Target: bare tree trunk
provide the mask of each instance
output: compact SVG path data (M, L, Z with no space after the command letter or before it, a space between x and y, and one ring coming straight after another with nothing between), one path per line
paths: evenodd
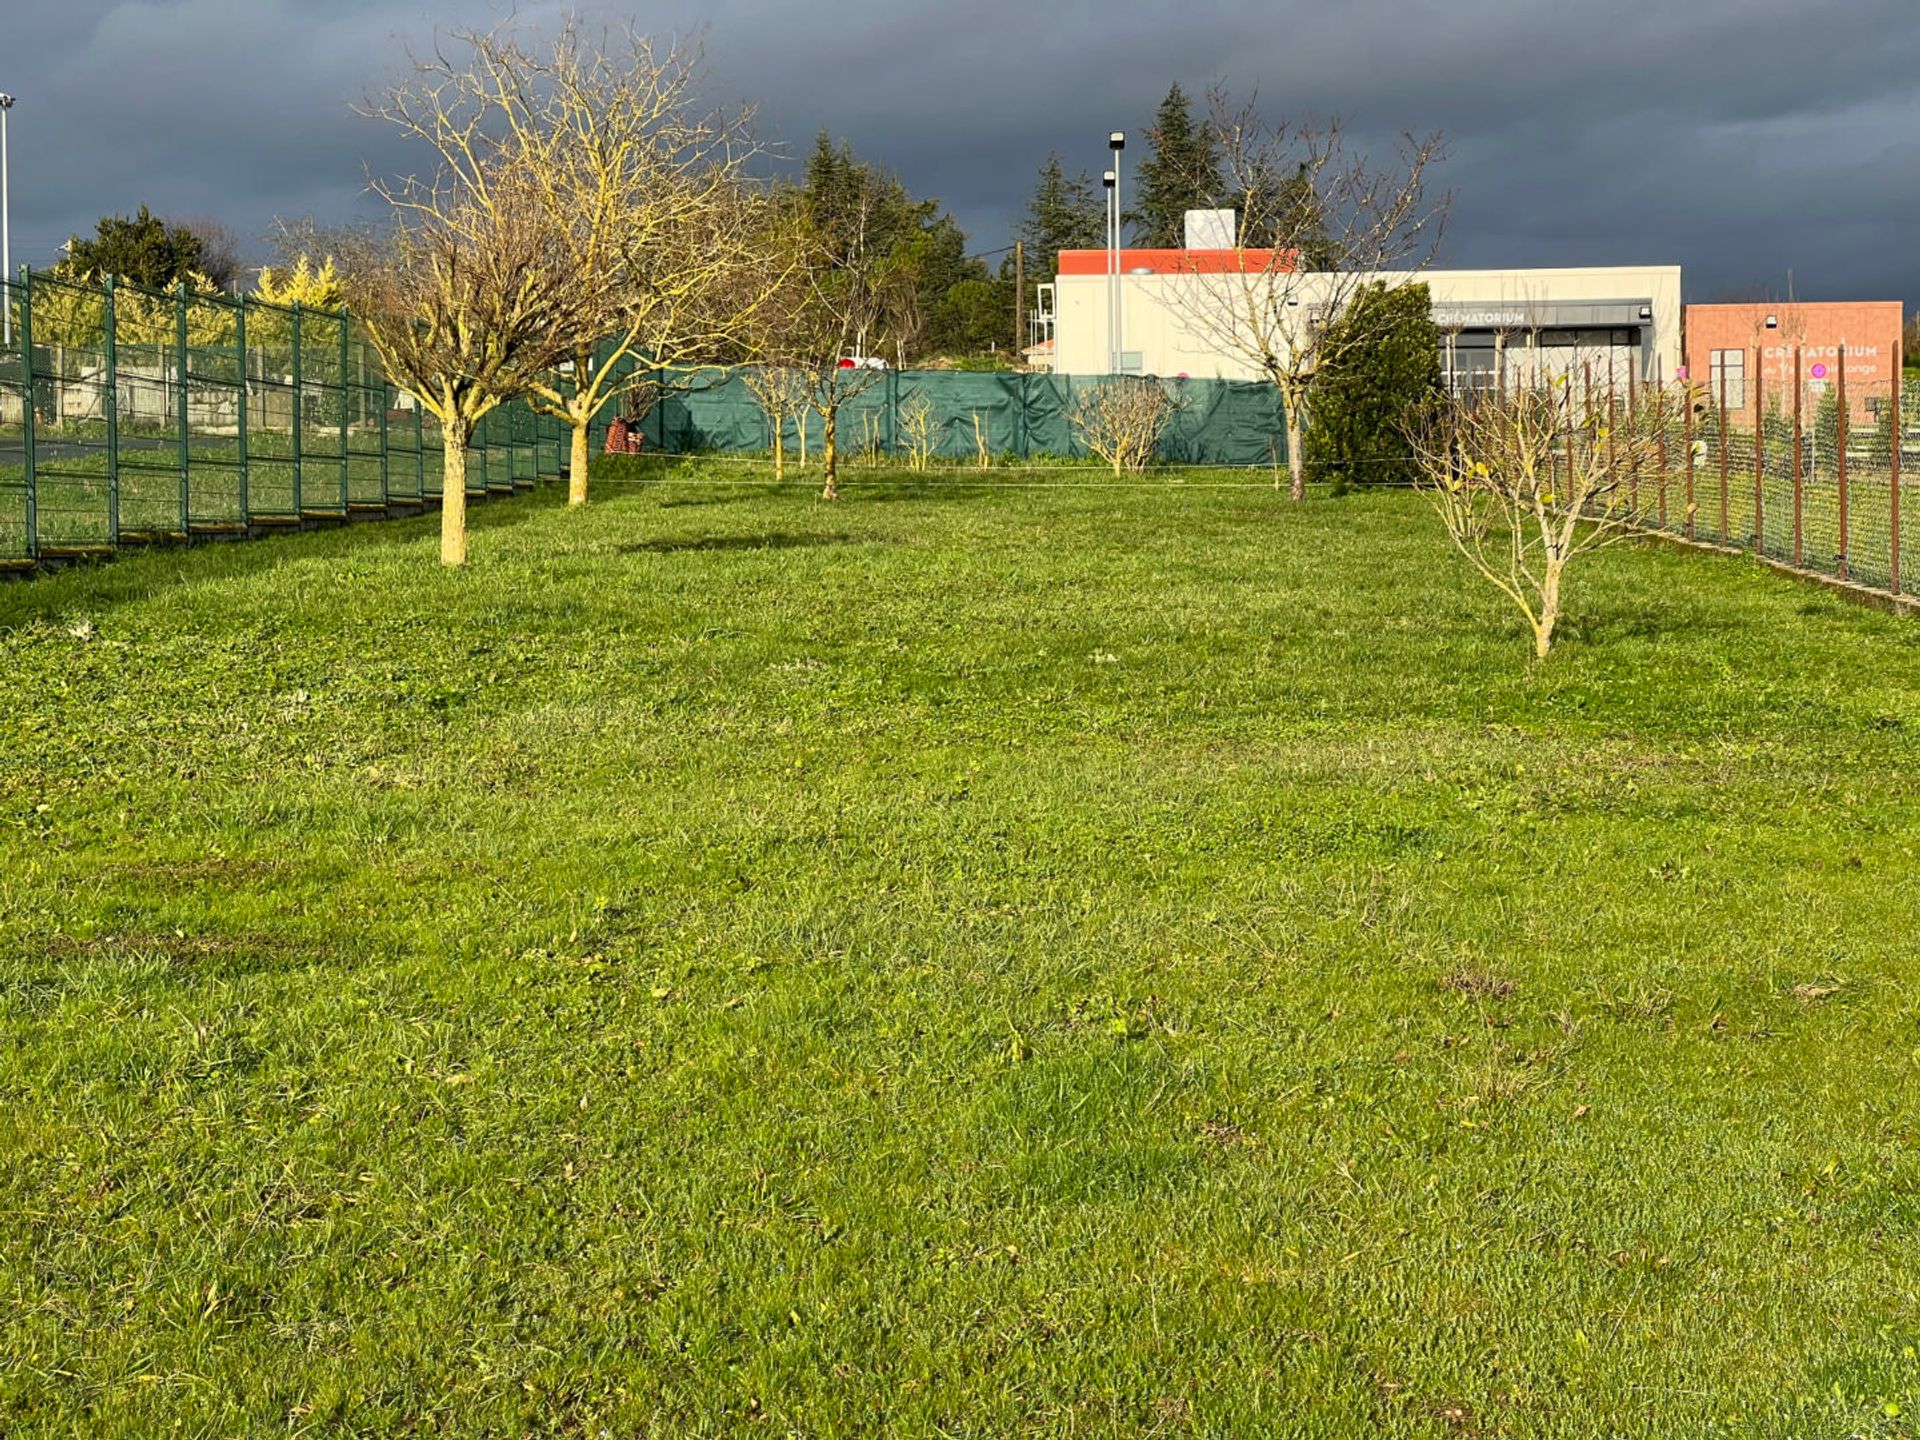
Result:
M1287 461L1290 480L1290 498L1294 501L1302 501L1305 496L1303 429L1297 405L1288 400L1285 407L1285 421L1287 441Z
M441 563L446 566L462 566L467 558L466 485L470 423L461 417L442 425L443 447L443 466L441 516Z
M568 503L570 507L586 505L588 492L589 449L589 423L576 420L572 422L571 446L568 481Z
M838 499L837 474L837 404L826 408L823 413L823 447L822 451L825 482L821 498L827 501L833 501Z
M1550 653L1558 617L1561 573L1558 564L1548 564L1543 575L1540 596L1540 611L1534 625L1536 659L1543 659Z
M784 479L784 425L779 419L773 423L773 441L772 446L774 474L774 479L778 482Z

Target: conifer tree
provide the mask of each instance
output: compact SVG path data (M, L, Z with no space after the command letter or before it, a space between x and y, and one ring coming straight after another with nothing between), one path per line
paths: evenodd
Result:
M1178 248L1184 244L1184 220L1187 209L1212 207L1217 203L1219 154L1209 128L1195 122L1187 96L1176 82L1169 90L1146 133L1150 153L1140 167L1136 205L1127 215L1136 243L1152 248Z
M1064 249L1097 249L1105 245L1105 210L1086 171L1069 177L1055 151L1040 168L1038 179L1025 216L1016 228L1016 236L1024 245L1031 274L1051 280L1057 278L1059 252Z

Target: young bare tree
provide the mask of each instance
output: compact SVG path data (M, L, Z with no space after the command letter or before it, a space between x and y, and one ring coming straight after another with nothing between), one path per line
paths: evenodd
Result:
M1297 501L1305 496L1304 436L1322 372L1373 338L1362 325L1331 326L1363 285L1397 286L1413 280L1434 256L1448 200L1428 195L1427 171L1444 154L1441 135L1402 135L1391 161L1383 163L1349 149L1342 125L1266 121L1253 100L1238 104L1218 89L1209 96L1208 131L1219 160L1218 172L1193 176L1195 192L1239 213L1232 255L1221 265L1195 263L1173 277L1167 289L1168 308L1200 347L1234 357L1275 384L1283 400L1291 494Z
M1574 558L1624 538L1642 518L1643 497L1652 493L1629 482L1657 469L1665 435L1679 432L1687 399L1685 391L1649 388L1630 415L1563 375L1515 388L1454 395L1438 400L1410 434L1423 493L1429 498L1455 546L1477 571L1521 609L1532 631L1536 658L1548 655L1562 608L1566 570Z
M789 365L762 365L741 371L742 382L767 420L776 482L785 478L785 430L791 424L797 427L801 464L805 463L805 439L804 418L807 408L808 383L805 373Z
M774 363L802 376L806 408L821 418L822 428L823 501L838 499L839 421L842 409L882 381L885 373L867 361L868 347L887 315L886 270L876 244L875 222L885 197L876 183L851 196L830 231L811 223L803 213L793 214L781 243L783 284L755 313L760 350Z
M1158 380L1132 376L1110 376L1095 381L1076 391L1066 414L1073 432L1090 451L1109 463L1115 476L1146 470L1155 457L1160 439L1177 406Z
M779 282L763 240L767 230L766 202L746 171L759 150L749 128L752 113L704 109L698 97L700 55L696 48L658 42L627 27L592 33L577 18L564 21L551 46L535 51L512 32L494 32L476 41L486 104L521 147L550 152L554 163L537 173L555 210L568 216L568 259L577 274L612 278L615 283L595 286L604 310L576 338L569 363L534 383L534 407L565 422L570 430L569 504L582 505L588 497L589 426L623 390L628 363L641 356L657 373L743 355L751 311Z
M568 211L552 178L568 167L568 137L552 126L502 124L493 35L454 35L363 109L424 148L434 167L426 173L371 180L370 188L391 210L385 226L333 236L325 249L343 259L348 302L393 380L407 388L440 425L445 456L440 554L443 564L462 565L466 560L465 473L474 426L491 410L531 391L600 324L622 277L610 272L582 271L575 265L577 217Z
M907 440L909 465L914 472L924 472L929 466L934 444L934 431L937 412L931 397L923 390L915 390L898 406L898 427Z

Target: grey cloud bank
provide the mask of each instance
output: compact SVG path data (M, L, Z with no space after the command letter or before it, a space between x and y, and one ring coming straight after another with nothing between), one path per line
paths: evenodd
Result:
M1097 170L1110 126L1139 130L1173 79L1196 95L1215 81L1258 92L1272 112L1346 116L1358 134L1383 141L1400 128L1444 128L1453 145L1444 180L1457 194L1444 260L1464 266L1681 262L1694 300L1795 286L1804 298L1920 298L1920 17L1912 0L1696 0L1691 5L1604 0L1579 8L1537 1L1205 5L844 3L828 5L672 2L618 8L657 32L705 26L716 97L757 100L764 128L800 152L824 124L953 209L980 251L1001 247L1048 149ZM401 64L400 39L426 40L437 25L488 23L497 8L464 0L394 5L362 0L0 0L0 87L21 97L12 117L14 259L48 263L65 237L109 210L216 214L250 237L279 215L342 219L363 206L364 173L405 164L397 145L350 106ZM520 5L535 24L559 5Z

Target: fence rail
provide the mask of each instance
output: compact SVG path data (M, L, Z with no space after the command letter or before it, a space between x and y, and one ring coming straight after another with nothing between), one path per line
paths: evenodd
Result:
M94 284L24 269L16 280L0 279L0 302L9 320L0 346L0 565L107 551L130 542L225 534L418 507L439 500L442 472L437 422L385 376L371 348L345 313L184 290L161 292L110 280ZM469 494L507 491L562 472L563 430L558 422L517 404L490 413L475 432L468 479Z

